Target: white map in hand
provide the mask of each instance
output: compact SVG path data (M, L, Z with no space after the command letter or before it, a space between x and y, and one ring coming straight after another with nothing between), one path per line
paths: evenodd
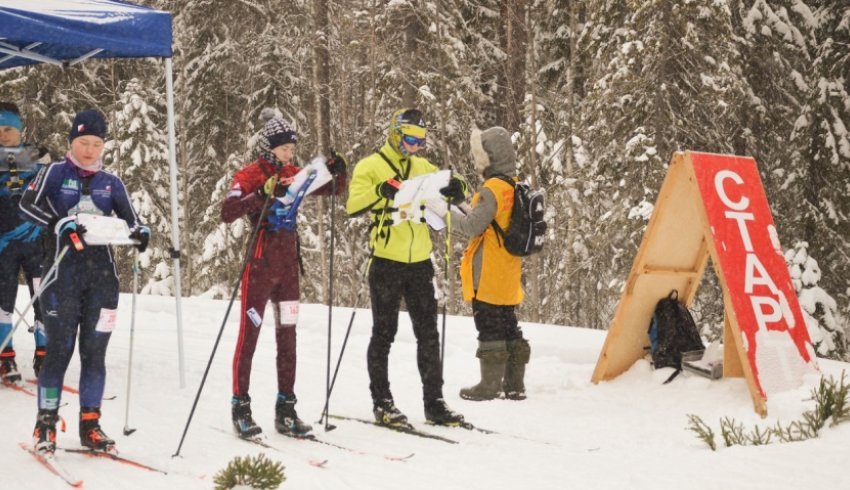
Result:
M137 245L139 241L129 238L130 230L125 220L115 217L98 215L85 213L77 214L76 222L84 226L86 230L83 239L87 245Z
M424 221L434 229L439 231L445 227L444 217L447 210L446 198L438 191L448 185L451 178L451 170L441 170L433 173L419 176L403 182L394 199L394 205L399 209L391 215L394 223L410 220L418 222Z
M316 171L316 177L310 185L305 194L308 195L330 182L333 177L328 170L326 164L326 158L322 156L312 158L311 162L304 167L296 174L285 195L281 197L277 198L283 205L288 205L294 201L295 197L303 184L307 179L311 172Z

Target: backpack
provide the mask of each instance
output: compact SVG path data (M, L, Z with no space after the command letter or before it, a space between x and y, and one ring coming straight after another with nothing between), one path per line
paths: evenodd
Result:
M547 226L544 220L544 194L538 190L533 190L525 183L516 182L512 179L499 175L498 178L514 186L514 199L511 216L507 230L503 230L494 219L492 225L500 242L510 254L523 257L543 250L544 236Z
M677 370L664 383L668 383L682 371L682 352L704 350L705 348L696 325L690 313L685 305L678 301L678 291L674 288L668 296L659 300L655 308L648 331L652 359L655 369L666 367L673 367Z

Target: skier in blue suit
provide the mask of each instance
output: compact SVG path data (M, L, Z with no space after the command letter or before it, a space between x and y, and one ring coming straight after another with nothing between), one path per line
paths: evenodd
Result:
M47 354L38 383L38 415L34 435L35 450L43 454L55 452L56 443L56 425L65 372L72 356L78 333L81 366L80 381L80 416L79 429L81 444L90 449L112 451L115 442L105 435L99 424L101 404L105 380L105 352L115 322L118 303L119 283L110 246L85 246L85 228L76 221L77 214L116 215L127 222L139 250L145 251L151 231L140 222L121 179L103 170L101 156L107 131L106 121L97 110L87 110L76 114L69 136L71 148L64 161L54 163L41 172L24 193L20 206L26 218L48 230L43 271L49 271L66 245L68 251L58 264L54 278L44 277L45 287L41 302L48 343Z
M12 103L0 102L0 344L12 332L12 318L19 286L18 281L19 271L23 269L31 296L37 288L41 277L42 247L39 237L41 230L35 225L21 219L18 214L18 204L23 191L42 167L51 160L46 150L33 145L23 143L22 134L23 125L18 107ZM0 355L0 381L7 383L19 383L21 378L16 361L16 353L11 339ZM33 360L33 368L37 377L45 354L45 341L40 311L36 302L34 331L36 348Z

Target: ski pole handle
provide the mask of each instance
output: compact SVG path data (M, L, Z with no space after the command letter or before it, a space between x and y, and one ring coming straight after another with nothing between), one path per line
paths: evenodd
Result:
M69 236L74 246L75 250L79 252L83 251L85 247L83 243L76 232L70 232Z

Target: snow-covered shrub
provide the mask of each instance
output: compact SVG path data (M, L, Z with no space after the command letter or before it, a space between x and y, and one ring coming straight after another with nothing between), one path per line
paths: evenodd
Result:
M790 275L800 302L811 340L819 356L847 361L848 356L845 327L847 321L839 314L837 302L825 290L818 286L821 276L821 271L816 260L808 254L808 242L801 241L796 243L793 249L786 251L785 256Z

